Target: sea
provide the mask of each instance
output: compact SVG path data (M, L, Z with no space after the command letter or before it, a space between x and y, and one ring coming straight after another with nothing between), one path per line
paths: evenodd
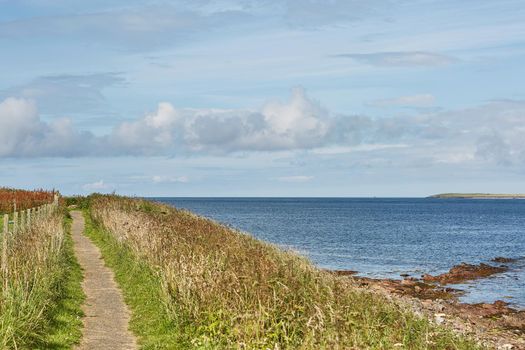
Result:
M465 302L491 302L502 299L518 309L525 309L525 200L515 199L448 199L426 198L164 198L153 199L196 213L308 257L315 264L321 268L343 270L357 270L359 276L401 279L403 273L419 278L423 273L440 274L463 262L473 264L484 263L500 265L490 261L497 257L515 258L519 260L507 265L511 268L506 272L487 278L451 286L466 291L461 300Z

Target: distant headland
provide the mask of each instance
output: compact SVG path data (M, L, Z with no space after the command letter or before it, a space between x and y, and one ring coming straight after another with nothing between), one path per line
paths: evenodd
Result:
M444 198L442 199L451 198L474 199L525 199L525 194L502 194L480 193L444 193L440 194L429 196L429 198Z

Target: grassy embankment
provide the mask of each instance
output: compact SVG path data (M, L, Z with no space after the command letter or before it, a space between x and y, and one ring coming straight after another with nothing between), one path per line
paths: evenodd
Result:
M81 311L80 306L85 298L81 288L82 272L74 256L71 236L69 234L70 220L65 217L63 208L59 208L48 216L40 218L33 217L31 227L24 229L18 229L17 233L8 235L7 273L0 273L0 349L68 349L81 338Z
M305 259L190 213L150 202L111 196L93 196L86 212L87 233L100 248L106 262L116 273L116 277L132 310L131 328L138 336L144 349L231 348L260 349L382 349L398 348L419 349L477 349L474 344L455 335L451 331L435 326L379 295L356 289L348 278L338 277L318 269Z

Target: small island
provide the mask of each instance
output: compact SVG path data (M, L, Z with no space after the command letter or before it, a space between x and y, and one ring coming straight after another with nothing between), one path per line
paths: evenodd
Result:
M502 194L480 193L441 193L443 194L438 194L427 197L432 198L451 199L455 198L460 199L525 199L525 194Z

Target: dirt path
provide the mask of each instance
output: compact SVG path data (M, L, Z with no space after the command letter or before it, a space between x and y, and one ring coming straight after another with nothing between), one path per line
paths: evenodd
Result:
M83 309L85 316L83 320L84 327L82 340L80 345L76 347L77 350L118 349L137 349L136 340L128 329L128 324L130 317L130 313L125 304L120 290L114 280L113 272L105 266L98 248L83 234L84 228L84 218L79 211L72 212L73 222L72 229L75 253L84 272L84 280L82 286L87 297Z

